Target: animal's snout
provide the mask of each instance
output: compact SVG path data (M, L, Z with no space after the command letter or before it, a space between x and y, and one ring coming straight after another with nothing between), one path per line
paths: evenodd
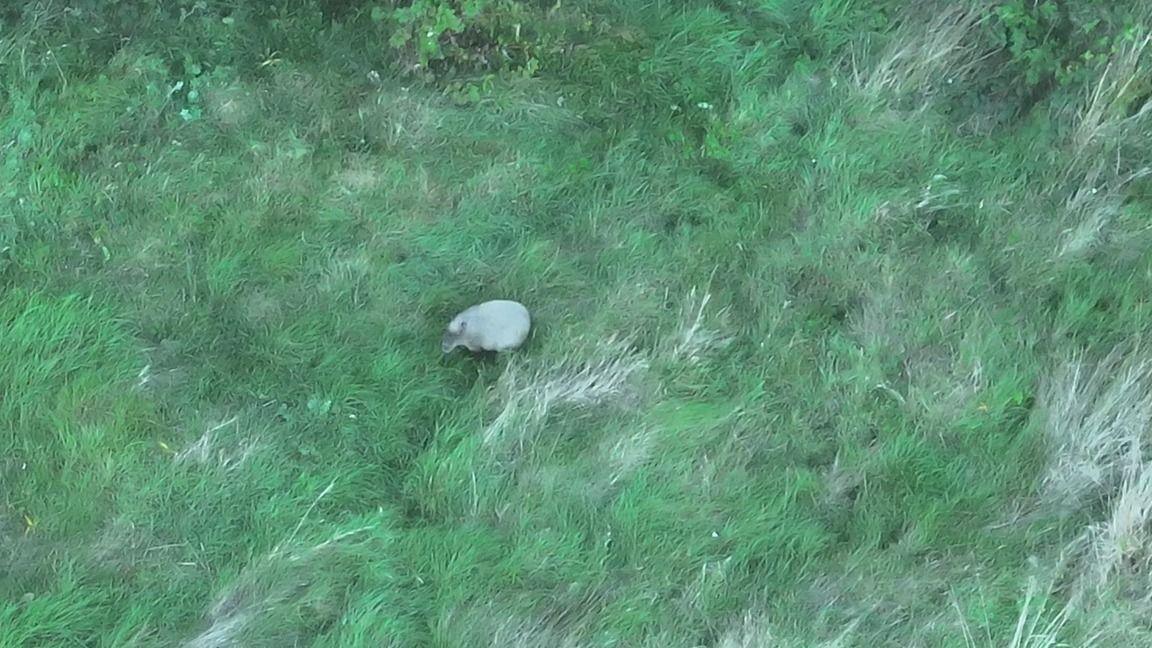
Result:
M446 354L452 351L457 345L457 341L456 336L449 334L445 334L442 338L442 352Z

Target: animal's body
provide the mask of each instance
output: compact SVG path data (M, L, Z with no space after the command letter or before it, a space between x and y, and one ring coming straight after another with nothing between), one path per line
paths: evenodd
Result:
M442 339L442 351L447 354L457 347L462 346L473 352L484 351L504 352L514 350L520 347L526 339L531 328L531 317L526 307L518 302L509 300L492 300L472 306L455 316L448 325Z

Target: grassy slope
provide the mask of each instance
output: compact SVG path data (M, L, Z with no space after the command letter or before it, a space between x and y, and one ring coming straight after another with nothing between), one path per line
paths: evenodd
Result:
M434 90L369 76L389 61L364 18L333 27L307 8L221 23L219 15L73 15L31 8L8 22L3 44L0 347L0 646L118 645L710 645L1047 645L1013 640L1032 578L1055 597L1037 632L1070 600L1063 638L1080 644L1102 617L1114 642L1138 636L1142 519L1122 533L1115 496L1150 471L1118 459L1148 431L1147 368L1135 351L1093 375L1093 363L1148 328L1147 185L1120 182L1145 162L1146 135L1115 120L1095 139L1077 141L1079 86L1020 119L1007 120L931 89L946 77L973 84L986 72L962 46L933 60L920 15L901 28L876 5L830 1L743 12L690 3L612 3L595 9L614 26L600 41L528 80L502 82L477 105L457 106ZM527 351L503 360L438 357L442 322L462 305L498 295L520 298L536 310L539 330ZM194 81L202 115L186 123L173 83ZM962 44L978 38L959 12L943 16ZM1103 438L1085 450L1066 438ZM1122 561L1100 558L1123 543ZM117 47L115 28L136 34Z

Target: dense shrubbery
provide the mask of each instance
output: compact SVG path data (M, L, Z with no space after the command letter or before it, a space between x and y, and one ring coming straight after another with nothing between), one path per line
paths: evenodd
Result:
M1114 54L1124 39L1132 39L1137 25L1130 13L1092 3L1069 3L1062 0L1008 0L995 7L989 18L989 39L995 53L996 73L985 90L992 94L1001 93L1012 97L1020 113L1026 112L1053 92L1083 84L1096 64Z
M594 24L581 12L561 9L559 4L549 9L521 0L401 0L373 6L370 11L371 20L378 25L389 45L399 56L400 67L407 73L429 80L442 81L472 75L490 73L508 73L533 76L548 57L559 55L573 45L572 33L587 32Z

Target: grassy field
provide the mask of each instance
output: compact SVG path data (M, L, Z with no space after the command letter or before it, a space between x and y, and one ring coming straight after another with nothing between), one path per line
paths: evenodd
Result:
M493 0L420 3L40 0L6 4L0 19L0 648L43 646L398 646L491 647L1134 646L1152 641L1152 358L1145 335L1152 323L1152 24L1140 2L800 0ZM499 358L439 353L442 326L465 305L503 296L530 306L537 326L525 349Z

